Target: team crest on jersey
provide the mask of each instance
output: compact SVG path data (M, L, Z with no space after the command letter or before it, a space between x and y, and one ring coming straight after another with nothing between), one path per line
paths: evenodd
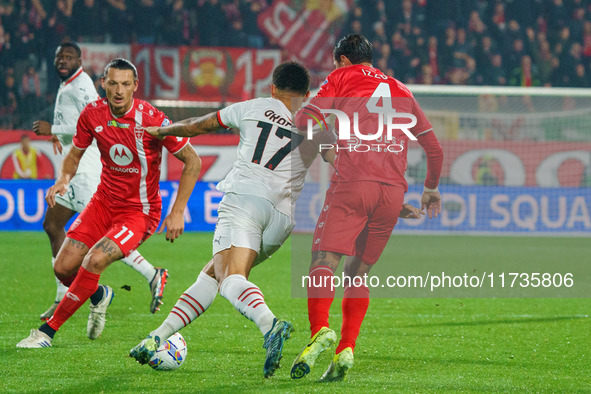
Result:
M136 139L139 140L141 140L143 137L144 131L137 128L134 129Z

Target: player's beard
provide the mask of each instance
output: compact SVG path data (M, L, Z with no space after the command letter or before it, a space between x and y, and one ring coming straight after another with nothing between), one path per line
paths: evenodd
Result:
M69 79L76 71L76 69L68 69L68 73L64 76L60 71L58 67L55 68L55 69L61 81L65 81Z

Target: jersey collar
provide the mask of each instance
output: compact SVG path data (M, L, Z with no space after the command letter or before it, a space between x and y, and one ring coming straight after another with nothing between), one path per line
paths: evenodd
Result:
M292 115L288 108L287 107L281 100L277 99L274 100L278 101L283 108L284 113L283 115L293 124L292 118L291 120Z
M75 79L83 72L83 68L81 66L69 79L64 82L64 86L68 85L70 83Z
M114 115L112 111L111 110L110 106L107 100L107 105L109 109L110 115L115 118L122 118L129 114L135 107L136 103L136 99L134 97L132 100L132 104L128 110L123 114L119 116Z

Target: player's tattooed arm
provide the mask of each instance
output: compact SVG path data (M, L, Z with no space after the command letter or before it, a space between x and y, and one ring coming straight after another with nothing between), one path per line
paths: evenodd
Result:
M161 127L146 127L145 131L152 135L161 138L169 135L183 137L190 137L198 135L210 133L222 128L217 118L217 112L213 112L201 117L191 118L179 121L167 126Z

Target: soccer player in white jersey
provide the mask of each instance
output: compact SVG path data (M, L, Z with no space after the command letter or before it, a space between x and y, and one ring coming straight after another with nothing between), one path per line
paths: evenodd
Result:
M263 347L267 349L263 375L270 378L279 366L284 342L293 330L291 322L277 319L266 304L261 289L247 279L251 268L268 258L283 244L293 228L291 205L302 189L307 168L300 155L293 152L304 140L304 136L292 130L291 114L309 94L309 74L305 68L294 62L280 64L273 72L272 98L259 98L235 104L200 118L191 118L166 127L145 128L148 133L160 137L168 135L191 136L212 132L222 128L240 128L240 142L238 148L238 158L229 174L216 187L225 193L218 210L218 219L213 240L213 258L201 271L195 283L184 292L162 325L130 351L130 355L142 364L147 363L161 342L184 327L207 310L218 293L231 302L238 311L257 325L263 335Z
M52 136L55 150L60 152L64 157L69 152L76 129L77 122L81 112L88 103L97 100L99 96L91 78L82 70L81 51L76 43L63 43L57 48L54 61L55 68L62 82L57 93L53 124L40 120L34 121L33 130L38 135ZM47 209L43 223L44 230L49 237L52 251L52 265L55 265L55 259L66 237L65 228L66 224L77 212L81 212L87 205L98 186L102 167L98 149L94 140L81 160L75 176L68 185L68 191L64 196L56 195L56 205ZM149 310L154 314L159 308L167 278L167 269L153 267L138 251L134 251L122 260L125 264L133 268L143 275L149 283L152 296ZM67 287L56 278L57 288L55 302L40 317L43 321L50 318L67 291Z

